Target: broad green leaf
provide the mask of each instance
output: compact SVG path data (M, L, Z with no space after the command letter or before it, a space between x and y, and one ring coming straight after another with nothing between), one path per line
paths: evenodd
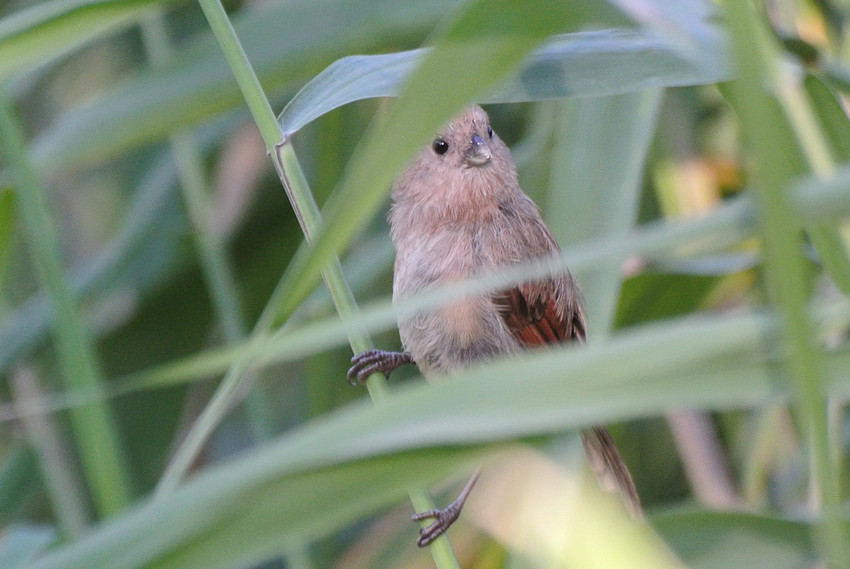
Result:
M689 85L720 82L731 76L724 59L708 55L723 51L719 31L708 27L706 40L699 50L687 51L656 32L637 29L612 29L571 33L553 37L526 59L518 71L510 75L494 92L482 94L481 103L510 103L568 97L588 97L634 92L648 87ZM282 130L288 136L329 111L351 102L367 98L396 96L404 82L428 53L428 48L389 54L348 56L335 62L309 82L285 107L279 118Z
M547 221L562 246L604 236L611 238L628 234L636 220L643 175L644 161L654 134L657 114L663 93L661 89L649 89L644 91L601 98L585 98L566 101L560 106L555 133L547 208ZM611 257L607 263L593 271L577 275L583 287L590 337L600 337L609 333L614 320L620 286L621 265L624 259Z
M0 20L0 81L54 59L94 39L132 24L151 6L162 3L164 0L52 0L47 2L37 3L6 16Z

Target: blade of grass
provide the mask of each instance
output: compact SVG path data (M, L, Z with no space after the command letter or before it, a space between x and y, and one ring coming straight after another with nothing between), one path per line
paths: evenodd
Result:
M179 558L195 560L195 565L213 568L257 561L292 536L309 539L325 535L399 498L410 481L429 483L498 449L486 443L579 428L599 421L652 415L676 404L718 410L747 408L786 400L792 395L792 384L777 377L769 355L776 347L765 339L780 338L780 319L771 313L679 319L674 326L662 323L619 334L604 342L579 350L543 351L465 371L462 376L433 385L409 384L378 408L359 402L302 427L268 445L249 451L228 463L208 469L175 491L169 500L156 501L126 513L80 541L57 549L31 569L123 566L131 558L139 566L170 567ZM830 355L829 367L837 392L849 392L847 351ZM849 317L850 305L844 301L824 307L818 318Z
M90 523L90 517L87 504L83 500L85 490L79 479L79 473L67 451L68 445L52 417L45 415L32 415L23 422L30 443L39 456L42 477L45 483L59 527L65 536L72 539L82 537ZM34 370L21 366L12 373L11 384L16 402L26 405L44 395Z
M812 462L812 476L817 486L822 517L817 533L822 549L822 557L830 567L848 567L847 547L841 528L841 489L830 451L827 420L823 357L813 342L812 327L805 310L807 299L806 271L797 232L800 222L794 218L787 193L789 182L795 177L793 150L775 144L784 138L775 114L774 102L764 90L764 84L776 85L779 62L776 48L770 44L770 38L751 4L726 0L724 5L728 11L728 21L733 40L740 76L730 87L736 92L737 110L745 132L759 165L753 175L756 192L765 259L765 275L770 296L782 315L784 336L788 352L787 365L795 387L796 409L810 447Z
M26 145L11 104L5 91L0 90L0 140L16 185L18 202L32 259L41 288L49 294L53 310L55 340L63 378L68 388L104 389L102 376L99 370L95 347L76 311L68 283L62 270L58 242L46 201L45 193L25 153ZM74 409L70 413L79 455L81 459L90 491L99 513L104 516L117 512L129 502L132 494L124 454L117 427L112 419L109 407L102 402L95 403Z
M641 255L649 261L674 258L680 248L689 255L711 252L752 236L754 229L754 210L749 200L743 199L725 206L699 220L651 225L615 240L601 239L565 250L562 257L569 260L569 267L578 271L593 270L611 257ZM115 382L110 395L116 396L142 389L172 385L222 372L241 360L258 365L261 359L267 362L283 362L318 353L345 341L349 322L333 319L310 324L311 328L302 326L297 330L282 330L273 337L266 335L236 348L209 352L159 366ZM386 330L394 326L399 315L432 308L457 299L461 295L478 294L532 277L546 276L553 270L560 270L568 264L563 260L560 264L523 266L502 273L442 287L430 294L391 305L386 301L361 311L356 318L356 325L370 332ZM42 412L66 408L87 402L94 394L76 391L40 404L33 411ZM256 325L257 329L269 329L276 302L286 291L280 287L272 296L265 311ZM850 182L827 201L812 200L822 211L833 212L831 204L847 202L850 189ZM0 421L14 420L16 413L0 407ZM287 346L284 336L294 340L296 344ZM805 195L820 195L813 191Z
M275 158L274 163L306 238L309 243L320 224L319 212L291 146L283 140L274 115L256 76L221 4L216 0L198 0L228 62L270 153ZM238 362L231 369L217 391L216 395L197 422L166 471L157 487L156 496L167 495L186 471L190 463L226 410L244 376L245 362ZM329 258L322 270L324 278L340 315L350 315L356 313L356 306L350 289L342 274L339 259ZM439 569L456 569L458 564L446 538L442 536L429 548ZM373 374L366 383L373 401L383 401L386 392L385 380L381 374ZM372 344L365 332L356 330L350 333L351 345L355 352L368 348ZM433 505L430 498L423 490L413 489L408 492L414 503L428 507ZM261 337L271 323L266 314L273 315L273 311L265 310L256 327L254 337ZM288 289L279 286L274 295L289 294Z

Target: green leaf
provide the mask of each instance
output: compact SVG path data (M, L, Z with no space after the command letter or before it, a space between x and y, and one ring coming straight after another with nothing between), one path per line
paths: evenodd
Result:
M33 158L40 166L52 169L101 161L144 143L165 138L172 130L196 124L220 113L241 107L242 99L228 67L211 34L205 33L187 43L166 67L139 73L105 93L63 114L58 122L32 143ZM381 47L387 39L423 36L439 17L455 3L450 0L428 2L377 0L340 0L318 4L310 0L295 0L290 2L264 4L236 15L232 21L256 73L268 93L279 93L291 90L343 53Z
M764 313L686 319L614 335L609 341L578 349L539 350L512 359L471 368L451 379L431 385L419 383L398 388L393 396L377 407L361 401L315 421L270 444L261 446L223 465L207 469L163 500L144 504L111 520L79 541L61 547L29 567L35 569L127 566L174 567L179 563L211 569L256 561L278 552L281 544L324 536L402 498L410 485L427 485L504 447L501 441L574 429L597 423L653 414L677 405L701 409L727 409L763 405L789 396L789 385L776 375L768 356L775 347L765 341L777 337L778 319ZM850 391L850 353L836 353L829 359L836 394ZM850 318L850 303L841 302L822 307L818 317L824 322Z
M557 122L546 211L551 229L562 246L584 242L602 236L614 237L628 235L635 222L642 184L644 163L655 129L657 112L664 91L658 89L649 89L644 91L602 98L576 99L562 103ZM624 259L612 257L602 266L578 276L583 288L591 336L603 336L610 331L614 318L620 287L621 266Z
M491 93L482 95L481 103L521 102L568 97L588 97L626 93L656 86L675 86L711 83L726 80L731 76L724 59L708 55L722 51L720 34L717 29L706 29L708 39L700 50L688 51L652 30L609 29L571 33L553 37L524 61L521 67ZM309 82L285 107L279 118L283 133L290 135L329 111L349 103L367 98L397 96L402 85L428 53L428 48L388 54L346 57L335 62Z
M482 455L449 448L440 448L425 452L411 452L327 465L314 459L311 466L297 459L305 457L287 440L201 475L163 500L147 503L107 523L83 539L56 549L28 567L32 569L113 568L133 567L168 568L203 567L210 569L247 565L275 556L288 544L318 538L403 499L410 484L433 484L442 477ZM415 526L410 524L411 540L415 534Z
M94 39L128 26L137 20L150 6L162 3L166 0L52 0L35 4L0 19L0 82L13 75L54 59Z
M617 329L645 322L680 316L695 311L708 293L718 282L718 277L682 274L663 274L647 272L631 278L624 282L619 305L614 324Z
M742 512L711 512L695 510L686 510L653 515L650 522L689 567L704 569L792 569L816 564L816 549L811 537L812 526L808 523L756 515Z
M832 153L842 162L850 161L850 122L843 108L836 97L823 81L813 75L807 75L804 85L812 103L812 108L817 115L821 127L826 134ZM821 261L836 285L843 293L850 294L850 258L848 258L848 243L833 224L810 224L807 229Z
M813 109L820 120L820 125L824 130L832 149L835 153L835 158L840 162L850 161L850 121L835 94L825 82L819 77L808 73L804 80L805 89L811 100Z

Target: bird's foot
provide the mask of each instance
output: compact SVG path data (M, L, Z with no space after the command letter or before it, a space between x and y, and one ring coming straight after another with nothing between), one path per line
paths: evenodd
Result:
M457 503L453 501L450 505L443 509L434 509L411 516L413 521L422 521L428 519L435 519L432 523L425 527L420 529L419 536L416 543L420 547L425 547L429 545L442 534L446 532L451 525L457 520L463 507L455 504Z
M469 494L477 481L480 474L480 468L472 476L456 499L444 509L435 509L420 513L415 514L411 517L413 521L423 521L429 519L434 519L434 522L420 530L417 542L418 547L425 547L429 545L442 534L446 532L449 528L458 518Z
M409 353L405 352L390 352L376 349L372 349L359 353L352 357L351 361L353 365L349 369L347 373L347 377L350 384L355 385L364 383L370 375L377 372L381 372L388 375L397 368L405 365L414 363Z

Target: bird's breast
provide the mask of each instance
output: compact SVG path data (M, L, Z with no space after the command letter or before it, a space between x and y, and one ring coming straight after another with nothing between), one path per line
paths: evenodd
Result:
M490 358L513 351L517 348L517 344L488 294L460 298L438 308L423 311L399 323L400 334L405 347L425 374L442 373L466 366L479 359ZM442 230L433 232L424 239L419 239L416 244L396 242L397 251L394 284L394 299L406 298L443 284L459 281L485 272L492 263L477 240L475 231L447 227Z

